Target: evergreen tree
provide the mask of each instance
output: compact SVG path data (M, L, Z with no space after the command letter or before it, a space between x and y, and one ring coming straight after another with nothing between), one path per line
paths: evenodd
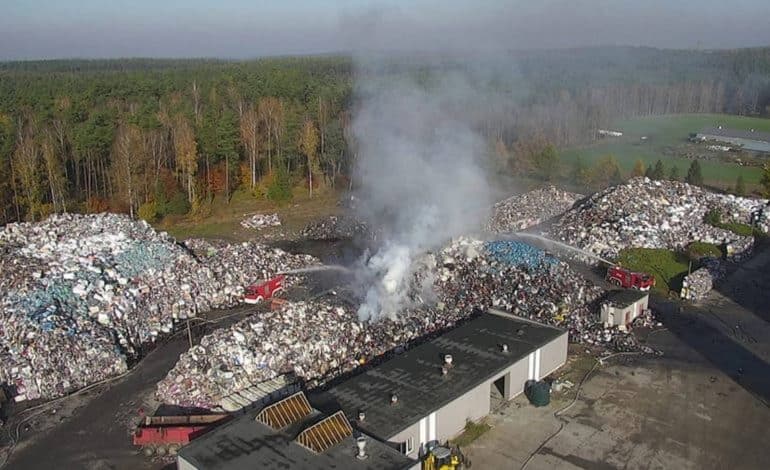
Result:
M233 163L238 161L238 147L240 140L239 126L237 118L233 112L226 108L221 115L217 122L217 127L216 156L219 161L225 160L225 196L228 202L232 185L234 170L238 167Z
M735 193L740 196L744 196L746 192L745 184L742 173L738 175L735 186Z
M655 166L652 172L652 179L659 180L660 180L664 179L665 175L665 171L663 163L659 158L655 164Z
M652 179L653 177L653 172L654 172L652 164L649 164L646 169L644 175L646 177Z
M588 169L580 156L575 159L573 166L570 176L571 182L577 186L582 187L587 187L590 182L590 175Z
M760 183L763 187L765 196L770 196L770 165L766 165L763 167L763 171Z
M555 147L551 144L547 144L543 149L534 156L534 161L533 163L535 167L537 176L544 181L550 181L554 180L558 172L558 155Z
M689 168L686 176L685 181L690 184L700 186L703 184L703 179L700 165L698 160L694 160L691 164Z
M678 181L680 178L680 173L679 169L677 165L672 165L669 175L669 179L673 181Z
M637 159L635 163L631 173L632 177L640 177L645 175L645 169L643 161L641 159Z

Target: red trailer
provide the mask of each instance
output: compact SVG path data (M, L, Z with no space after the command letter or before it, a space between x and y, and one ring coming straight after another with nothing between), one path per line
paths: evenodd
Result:
M209 415L174 416L146 416L144 420L133 433L133 445L142 447L146 455L150 456L154 454L160 455L175 454L177 450L199 436L228 420L231 416L227 414L211 414Z
M275 294L283 289L283 283L285 279L285 275L280 275L258 284L251 285L246 287L246 292L244 298L244 303L255 304L270 299Z

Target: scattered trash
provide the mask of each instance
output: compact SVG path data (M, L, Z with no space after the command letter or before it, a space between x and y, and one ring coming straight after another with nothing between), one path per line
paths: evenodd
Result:
M266 227L279 226L281 225L281 221L278 214L256 214L240 221L240 225L245 228L256 229L258 230Z
M333 215L318 220L307 225L302 231L302 236L307 239L314 240L330 240L359 238L364 239L369 239L374 236L367 225L363 222L349 215Z

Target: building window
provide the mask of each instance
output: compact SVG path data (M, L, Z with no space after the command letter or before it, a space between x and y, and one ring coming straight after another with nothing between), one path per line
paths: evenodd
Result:
M413 447L413 439L414 438L410 437L408 439L400 444L399 445L399 451L404 454L407 455L413 452L414 448Z

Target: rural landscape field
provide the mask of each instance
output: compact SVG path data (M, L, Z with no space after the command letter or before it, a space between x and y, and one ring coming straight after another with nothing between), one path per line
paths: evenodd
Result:
M721 126L734 129L770 132L770 119L720 114L686 114L682 115L667 115L615 121L608 127L623 132L623 137L589 145L566 149L562 156L565 165L579 157L592 164L602 157L608 155L616 156L621 167L626 172L631 172L637 160L641 160L645 165L654 164L659 159L663 161L668 169L674 166L678 168L680 175L685 175L692 160L685 158L686 153L692 153L687 147L689 135L698 132L704 128ZM704 180L711 185L723 188L734 186L739 174L743 176L747 185L753 189L759 189L763 173L763 166L744 167L733 163L706 162L702 164Z
M5 5L0 20L0 469L171 470L309 469L448 470L765 469L770 413L770 31L770 3L758 0L723 2L491 2L404 0L257 2L244 1L118 2L29 0Z

